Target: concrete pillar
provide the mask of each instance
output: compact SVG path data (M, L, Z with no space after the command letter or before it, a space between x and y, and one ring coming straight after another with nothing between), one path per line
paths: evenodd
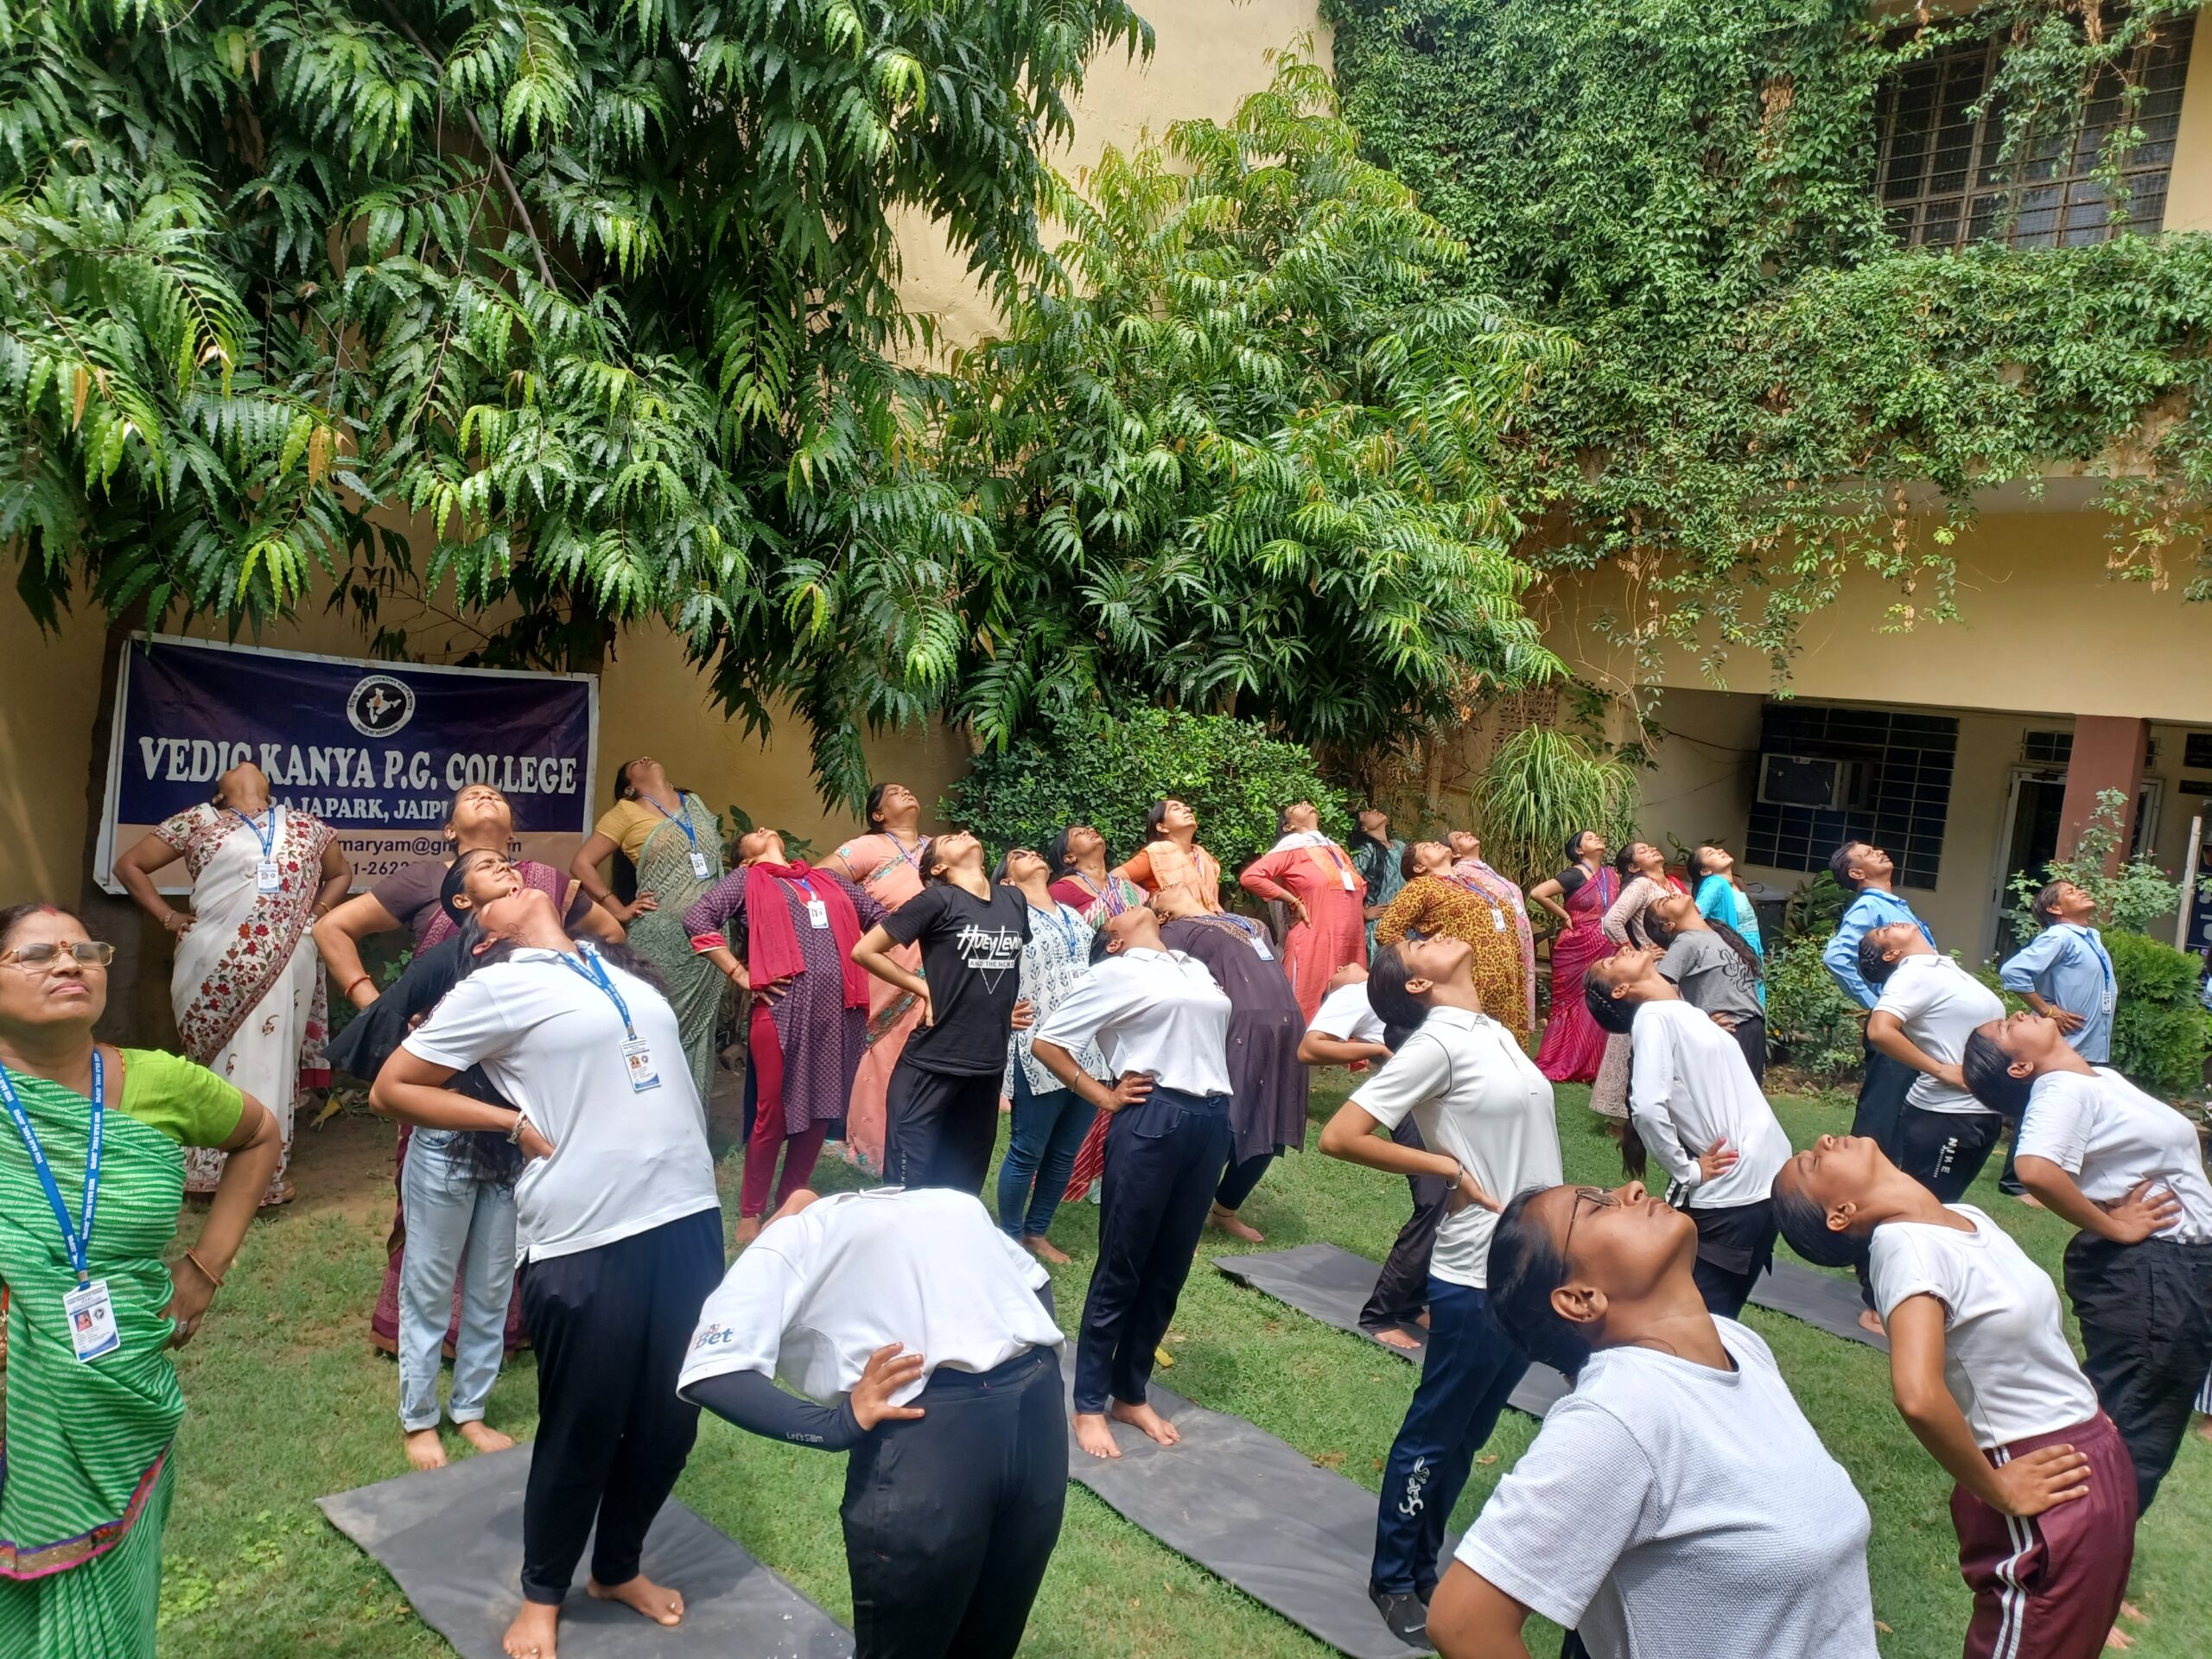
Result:
M2118 790L2125 798L2118 842L2107 864L2113 868L2126 855L2142 784L2148 724L2145 719L2082 715L2075 717L2058 842L2058 856L2069 859L2096 811L2101 791Z

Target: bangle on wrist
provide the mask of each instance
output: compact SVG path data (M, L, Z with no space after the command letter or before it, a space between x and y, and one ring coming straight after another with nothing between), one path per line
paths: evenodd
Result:
M530 1123L525 1113L518 1111L505 1138L510 1144L518 1146L523 1131Z
M372 976L365 972L357 976L344 987L341 994L350 1000L352 992L356 987L364 983L372 983Z
M190 1262L201 1275L206 1278L214 1289L219 1290L224 1283L223 1277L213 1272L197 1255L195 1249L188 1249L183 1253L183 1259Z

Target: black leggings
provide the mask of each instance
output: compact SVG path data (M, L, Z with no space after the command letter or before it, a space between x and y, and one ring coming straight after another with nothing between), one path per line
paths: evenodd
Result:
M1427 1306L1428 1271L1436 1232L1445 1212L1449 1184L1441 1176L1408 1176L1407 1180L1414 1210L1396 1237L1378 1276L1376 1286L1357 1316L1362 1330L1374 1332L1414 1323ZM1398 1145L1417 1150L1426 1150L1414 1118L1408 1114L1389 1136Z
M887 1089L885 1170L887 1181L910 1187L952 1187L981 1197L997 1135L1001 1073L971 1075L938 1072L911 1064L904 1056L893 1068Z
M1243 1160L1229 1163L1216 1190L1214 1202L1222 1210L1233 1212L1240 1208L1260 1182L1276 1155L1272 1150Z
M842 1514L853 1599L856 1659L1011 1659L1020 1645L1027 1617L1061 1529L1068 1474L1068 1437L1058 1356L1052 1348L1034 1348L989 1372L976 1374L939 1369L915 1402L924 1417L880 1424L850 1452Z
M709 1208L607 1245L526 1264L520 1280L524 1319L537 1356L540 1417L524 1497L522 1587L527 1601L557 1605L569 1589L587 1538L597 1521L590 1573L602 1585L620 1585L637 1576L645 1534L672 1489L696 1438L698 1408L677 1397L675 1385L703 1302L723 1274L720 1210Z

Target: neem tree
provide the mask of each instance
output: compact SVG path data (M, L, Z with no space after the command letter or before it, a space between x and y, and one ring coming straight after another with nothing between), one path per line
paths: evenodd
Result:
M780 694L813 719L823 787L849 798L862 785L855 720L935 707L926 641L899 633L874 608L922 563L980 546L982 530L937 479L898 461L896 351L915 338L897 302L894 213L928 215L998 293L1041 272L1042 146L1065 137L1086 60L1108 48L1149 51L1149 29L1120 0L58 0L0 7L0 519L26 603L48 620L76 593L156 618L188 610L257 626L327 585L373 618L380 600L454 583L463 606L504 617L488 660L588 662L617 625L658 617L679 629L732 708L759 721Z

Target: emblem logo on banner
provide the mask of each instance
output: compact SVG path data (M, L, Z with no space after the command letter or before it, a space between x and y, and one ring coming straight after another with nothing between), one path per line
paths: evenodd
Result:
M356 731L368 737L388 737L404 728L415 713L416 694L410 687L388 675L376 674L363 677L350 692L346 706L347 718Z

